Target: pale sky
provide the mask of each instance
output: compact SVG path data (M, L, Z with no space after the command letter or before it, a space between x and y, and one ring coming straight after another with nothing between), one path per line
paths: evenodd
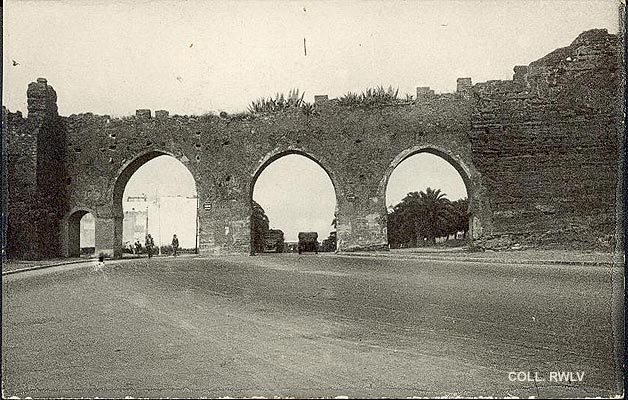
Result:
M416 86L429 86L437 92L454 92L457 77L471 77L474 82L512 78L514 65L529 64L557 48L569 45L582 31L603 27L616 34L618 27L618 0L372 1L117 1L4 0L3 15L3 104L13 111L26 111L26 91L28 83L45 76L57 92L59 111L62 115L87 112L117 116L131 115L142 108L169 110L171 114L200 114L208 112L237 112L246 110L253 99L299 88L309 102L319 93L334 97L379 85L398 87L400 95L415 94ZM308 219L313 230L320 230L321 240L327 236L335 201L327 199L331 182L313 177L306 188L295 189L300 182L289 181L295 170L283 169L284 185L280 190L264 180L266 175L288 163L288 157L270 165L254 189L261 202L290 203L315 199L320 205L320 213ZM427 185L442 188L452 200L460 196L460 177L448 177L443 169L413 165L409 159L393 173L386 205L393 204L410 191L424 190ZM128 189L134 192L153 190L147 182L163 180L159 192L190 193L190 186L159 158L156 172L129 182ZM274 204L265 205L274 226L287 228L298 217L284 213L283 221L272 212ZM307 161L298 166L300 173L314 173ZM289 208L303 215L305 202ZM435 180L441 184L424 184ZM321 169L318 176L327 177Z
M117 116L133 114L139 108L165 109L174 114L199 114L211 111L244 111L252 99L299 87L309 101L316 94L327 94L332 97L378 85L399 87L401 93L415 93L415 86L430 86L438 92L454 91L457 77L472 77L474 82L496 79L511 79L513 65L530 63L557 48L568 45L580 32L593 28L606 28L615 34L618 22L617 0L389 1L127 1L99 0L93 1L5 0L3 10L4 19L3 102L11 110L26 111L26 87L38 77L46 77L58 94L59 112L64 115L87 112Z
M315 162L301 155L287 155L276 160L263 170L254 186L253 199L261 205L269 218L271 228L283 230L285 241L298 241L298 232L315 231L319 233L319 242L328 237L330 231L335 229L331 226L336 206L336 199L335 190L330 179L324 170Z
M155 226L154 222L149 224L152 229L150 230L157 244L165 244L170 243L172 234L176 233L179 238L180 245L184 248L194 248L196 243L196 230L197 202L184 197L197 196L195 181L192 175L183 163L173 157L165 155L154 158L143 165L132 175L127 184L123 196L124 211L131 211L133 203L126 203L128 196L138 196L146 193L147 199L150 203L159 197L161 205L148 215L158 219L159 230L154 232ZM184 196L178 199L174 196Z
M425 191L428 186L434 189L441 189L441 192L446 194L448 199L452 201L468 197L464 183L460 175L454 167L442 158L432 154L426 153L418 153L406 159L396 167L390 176L386 190L386 206L397 205L410 191Z
M124 201L129 196L135 196L143 194L147 195L149 201L154 200L158 196L194 196L197 194L194 179L192 175L182 162L170 156L164 155L155 158L142 165L131 177L125 188L123 196Z

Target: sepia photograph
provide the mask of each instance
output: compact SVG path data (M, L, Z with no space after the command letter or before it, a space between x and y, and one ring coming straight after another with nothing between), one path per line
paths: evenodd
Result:
M2 7L2 337L1 398L623 398L625 394L625 0L4 0Z

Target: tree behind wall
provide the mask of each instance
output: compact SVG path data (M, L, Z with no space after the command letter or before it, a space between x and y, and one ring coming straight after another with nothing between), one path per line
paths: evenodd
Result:
M439 188L435 190L428 187L425 192L419 192L419 203L422 209L424 216L424 220L422 224L423 230L429 244L435 244L436 237L445 235L450 229L450 222L453 218L453 209L450 200L446 198L446 194L441 192Z
M468 214L469 202L467 198L452 201L453 213L453 218L454 218L451 229L452 233L463 232L463 237L466 238L469 227L469 212Z
M414 247L422 245L426 240L428 244L434 245L437 237L453 235L460 231L464 232L468 231L468 200L464 199L451 202L447 199L445 194L438 189L427 188L425 192L411 192L403 198L401 202L390 209L387 222L389 243L392 248L405 247Z

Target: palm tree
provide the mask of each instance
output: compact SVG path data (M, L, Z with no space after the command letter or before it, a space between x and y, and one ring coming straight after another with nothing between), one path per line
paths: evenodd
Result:
M418 192L410 192L403 198L401 202L396 205L391 209L387 224L388 224L389 241L393 247L397 247L401 245L412 246L417 246L423 239L425 217L423 211L420 200L420 196Z
M423 211L425 223L421 224L425 230L425 234L429 244L436 244L435 240L438 235L443 233L453 216L453 208L451 202L446 198L446 194L441 192L439 188L435 190L428 187L425 192L420 191L418 200Z
M410 246L419 246L426 237L429 244L435 244L436 237L444 236L459 230L468 230L467 199L461 200L452 203L446 198L446 194L428 187L425 192L410 192L395 207L390 207L387 221L389 242L391 247ZM467 222L466 229L463 222L466 217ZM463 208L465 214L459 214Z

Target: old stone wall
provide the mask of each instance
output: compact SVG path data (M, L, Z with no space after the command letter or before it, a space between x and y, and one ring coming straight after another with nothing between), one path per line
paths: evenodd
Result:
M3 137L6 141L3 170L6 171L6 189L9 195L3 198L3 205L6 209L6 218L7 222L6 229L7 244L6 251L7 255L15 257L25 257L32 258L37 254L36 247L37 242L32 219L32 210L35 206L33 200L36 195L36 138L35 133L20 112L12 113L3 108Z
M199 242L201 252L220 253L248 252L250 239L249 222L251 195L255 179L267 165L279 157L293 153L302 154L318 162L328 173L336 189L340 247L346 249L386 245L386 222L385 183L400 154L421 151L441 152L453 160L462 160L472 175L468 180L470 184L480 187L478 174L471 168L469 143L467 139L469 120L468 100L456 94L422 98L413 102L376 107L343 107L333 100L317 104L315 113L309 115L298 109L284 112L259 115L215 116L170 116L160 111L152 118L147 110L141 110L133 117L117 119L89 114L74 115L64 119L68 132L68 172L72 179L68 188L70 195L69 210L85 209L94 212L97 218L97 248L114 252L119 243L111 242L121 227L121 198L125 183L136 169L149 159L162 154L174 156L187 166L195 179L199 198ZM203 203L212 204L209 211L202 207Z
M58 256L61 237L59 226L67 210L67 188L69 180L67 173L66 146L66 129L62 120L57 113L57 98L56 93L52 87L48 85L45 79L41 78L29 85L27 92L28 100L28 119L36 126L36 186L35 227L37 234L37 243L39 256L47 258Z
M57 113L56 94L45 79L41 78L29 85L27 92L28 102L28 118L23 118L21 112L11 113L3 107L3 135L7 145L3 152L3 161L6 173L7 196L5 202L7 221L6 229L7 241L6 251L8 256L31 258L54 257L59 255L60 229L61 220L67 210L67 198L65 194L67 186L65 128Z
M543 247L609 248L613 245L616 213L615 188L619 180L618 159L619 134L622 126L618 38L601 29L583 33L569 46L555 51L527 66L516 67L513 81L493 81L475 85L473 93L476 106L473 114L471 137L473 162L480 171L489 192L494 225L493 235L484 239L483 246L501 248L516 245Z
M169 115L167 111L138 110L133 117L113 118L89 113L60 118L56 114L56 94L44 79L29 87L29 118L5 112L8 126L2 131L9 137L8 168L25 172L19 177L10 176L9 183L25 181L9 187L9 217L25 213L27 198L34 196L52 203L41 205L58 225L50 243L55 243L57 254L69 254L72 227L86 211L96 216L96 250L120 256L122 240L122 195L129 177L148 160L166 154L181 160L195 178L199 200L199 251L210 254L248 253L250 244L249 222L253 184L263 169L282 155L297 153L312 158L324 168L334 185L337 199L338 242L340 250L386 247L386 189L388 178L398 163L418 152L429 152L445 158L463 175L470 201L472 239L486 247L507 247L515 244L565 246L565 232L586 232L587 236L566 236L580 241L582 247L593 248L613 234L617 151L617 81L616 38L601 31L583 33L569 48L559 50L528 66L516 67L513 81L494 81L473 85L469 78L459 78L457 93L436 95L428 88L417 88L416 99L387 104L346 106L318 95L314 110L295 109L281 112L256 114L187 116ZM23 254L29 239L12 241L14 255ZM29 232L17 216L8 226L17 232Z

